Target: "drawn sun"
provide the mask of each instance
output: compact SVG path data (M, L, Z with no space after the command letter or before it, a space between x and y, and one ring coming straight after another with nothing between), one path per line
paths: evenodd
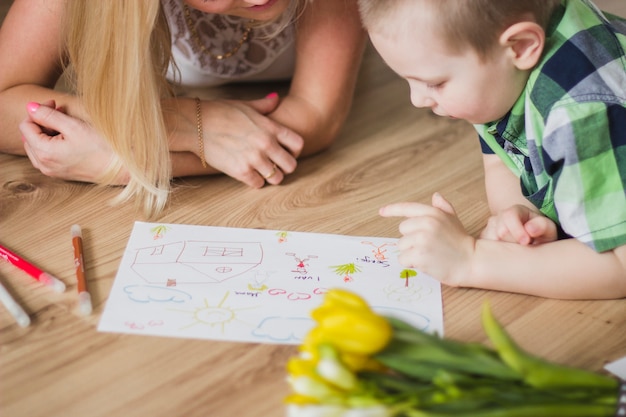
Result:
M224 332L226 325L234 321L238 321L245 324L249 324L242 321L237 318L237 312L255 307L242 308L236 309L226 306L224 304L229 295L229 292L226 293L219 303L215 306L210 304L206 298L204 300L203 305L192 310L173 310L192 315L194 320L192 323L180 328L182 330L198 325L206 325L212 327L220 327L222 334Z

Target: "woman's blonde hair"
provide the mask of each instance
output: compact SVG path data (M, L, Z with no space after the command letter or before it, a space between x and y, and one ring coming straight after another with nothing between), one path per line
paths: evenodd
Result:
M391 16L401 16L396 13L399 7L415 7L415 14L420 12L419 8L428 7L427 11L434 17L432 25L446 41L453 51L459 51L468 46L472 48L483 58L487 56L495 45L500 34L509 26L520 21L532 19L546 31L551 17L562 0L418 0L358 0L360 13L364 26L367 30L384 31L394 30L398 25L391 25L387 18ZM402 13L401 15L410 18L411 14ZM410 21L405 23L410 26Z
M129 182L115 201L121 202L135 196L137 205L142 206L148 218L164 209L170 189L171 169L167 134L162 115L161 98L168 94L165 76L171 56L170 34L159 0L100 1L68 0L65 25L68 60L71 66L76 93L81 100L94 128L107 139L119 159L111 162L109 170L98 183L111 185L123 166L129 173Z

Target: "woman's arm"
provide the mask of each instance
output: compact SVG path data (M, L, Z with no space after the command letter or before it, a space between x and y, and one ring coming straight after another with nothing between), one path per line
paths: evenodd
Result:
M108 144L88 123L81 104L74 95L54 89L63 71L62 56L63 52L62 25L65 0L51 0L43 2L35 2L27 0L15 0L0 28L0 118L0 152L29 156L32 165L46 175L65 179L96 182L114 156ZM37 105L27 106L29 102L46 103L37 109ZM51 136L52 131L67 133L67 137L61 134ZM126 182L121 175L120 183Z
M221 154L213 163L216 168L254 187L262 186L265 182L261 173L271 172L273 162L282 169L267 182L276 184L282 181L283 173L291 173L295 168L295 160L291 160L278 145L294 156L305 156L321 151L332 143L341 128L350 109L366 36L362 29L355 0L317 0L308 3L303 14L297 20L296 66L289 93L285 98L268 98L246 102L220 101L202 103L205 126L214 126L225 118L212 116L223 112L226 106L233 105L232 114L239 118L238 126L250 145L256 146L256 150L235 147L236 131L229 134L234 149L240 150L232 154L241 161L237 165L228 154L211 146L212 141L205 141L205 151L208 162L215 152ZM208 172L201 167L200 159L187 151L197 148L194 112L191 102L185 103L179 102L176 106L180 111L171 113L173 119L167 124L172 130L172 150L182 152L172 154L174 175L196 175ZM248 123L248 117L257 127L250 126L249 134L241 127ZM267 115L276 124L268 124L261 116ZM241 163L245 155L250 155L246 164ZM250 108L256 113L244 117ZM304 146L298 141L304 138ZM223 142L227 137L221 134Z
M304 139L304 147L300 155L309 155L327 148L333 141L343 125L351 106L356 81L366 39L366 35L362 28L355 0L316 0L307 3L303 14L297 22L296 66L289 93L270 116L274 120L300 134Z
M0 28L0 120L0 152L24 155L25 153L18 125L27 116L26 104L31 101L43 102L52 99L70 114L76 114L75 101L71 96L53 89L62 72L60 57L61 37L61 21L63 0L50 0L43 2L35 2L28 0L15 0Z
M113 160L115 156L104 138L89 125L89 119L76 96L54 89L63 69L61 60L62 42L63 0L52 0L40 3L26 0L15 0L0 29L0 124L0 152L29 156L33 165L47 175L64 179L97 182L101 175L102 162ZM276 99L247 102L203 102L207 150L211 150L211 144L222 149L227 148L219 136L226 130L250 148L255 146L256 137L252 134L261 131L255 124L272 123L261 136L267 139L273 131L286 130L265 116L276 107ZM164 105L167 109L165 116L169 131L173 176L201 175L240 169L236 162L223 167L218 159L214 166L202 167L199 156L194 101L187 99L168 99ZM275 154L280 154L286 161L281 168L290 173L295 167L295 161L289 152L299 153L301 139L291 136L289 140L284 140L286 151L274 139ZM226 126L219 133L212 132L216 116ZM28 102L47 104L35 111L27 112ZM258 187L266 181L255 173ZM271 161L263 161L267 166L258 169L272 169ZM48 108L48 103L52 103L63 112ZM235 155L239 149L231 145L230 154ZM282 173L271 180L276 183L282 180ZM54 130L60 135L48 135ZM237 154L243 161L245 155ZM251 126L246 130L246 121ZM227 118L218 115L228 114Z
M282 181L284 173L291 173L297 165L294 156L316 152L329 144L339 130L349 110L365 37L353 2L321 0L312 3L299 24L297 68L290 95L281 101L277 110L278 98L263 99L249 102L238 101L206 101L202 103L205 157L210 166L203 169L198 156L199 151L193 99L171 99L165 114L174 176L195 175L223 172L253 187L261 187L276 164L280 169L268 182L276 184ZM24 154L17 125L26 118L31 118L31 128L25 136L31 161L48 176L94 182L102 173L94 171L89 179L85 174L92 165L85 154L94 143L105 140L93 130L87 137L83 131L80 136L62 128L73 125L66 118L50 115L46 109L26 114L26 103L33 101L43 103L54 101L67 115L75 117L87 130L89 118L82 114L80 104L76 98L53 90L62 68L59 56L61 37L60 28L62 1L48 2L45 8L24 0L17 0L2 28L0 63L7 63L0 79L0 102L3 125L11 127L0 139L0 151ZM37 133L36 124L63 133L57 137L47 136L44 128ZM85 166L70 166L78 160L67 153L81 154ZM115 155L93 155L100 160L113 160ZM21 45L17 58L12 55L15 45ZM102 150L108 148L104 142L94 146ZM44 123L62 120L64 126ZM306 148L302 153L303 137L307 141ZM33 27L32 33L23 29Z

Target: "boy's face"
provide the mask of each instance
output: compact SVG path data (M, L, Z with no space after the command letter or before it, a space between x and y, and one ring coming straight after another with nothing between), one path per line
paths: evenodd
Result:
M477 53L469 48L460 52L452 52L441 37L436 36L432 27L424 16L413 11L411 15L411 24L392 26L394 22L388 22L384 31L370 31L370 37L374 46L391 69L409 82L412 104L417 107L429 107L437 115L466 120L473 124L482 124L500 119L509 111L521 93L525 80L512 63L505 49L499 47L486 59L481 61Z

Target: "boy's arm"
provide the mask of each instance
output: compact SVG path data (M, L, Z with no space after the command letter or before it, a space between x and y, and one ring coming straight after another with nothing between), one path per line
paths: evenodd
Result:
M439 194L434 193L431 205L418 203L394 203L381 208L379 213L384 217L405 217L398 227L402 235L397 244L399 262L406 267L417 269L436 278L444 284L457 287L469 287L528 294L550 298L569 299L614 299L626 297L626 244L604 253L598 253L573 238L529 246L489 239L476 239L468 234L459 220L452 205Z
M459 284L465 286L521 293L551 298L568 299L613 299L626 297L626 244L610 251L599 254L575 239L566 239L536 246L524 246L511 243L480 239L475 244L470 270L466 281Z
M545 216L531 203L523 196L520 190L520 181L496 154L483 154L483 159L485 175L485 182L488 201L492 216L488 219L487 224L480 236L487 239L512 242L523 244L537 244L557 240L557 228L553 221Z
M610 299L626 297L626 246L621 246L611 251L598 253L575 239L565 239L534 246L528 246L487 239L476 239L470 268L466 277L459 285L528 294L551 298L570 299ZM528 206L531 210L538 211L521 193L519 180L496 154L483 154L486 189L490 210L495 214L516 204Z
M522 195L520 187L520 179L514 175L512 171L508 168L496 154L483 154L483 161L486 191L490 212L494 215L515 205L524 205L534 211L538 212L537 208Z
M566 239L535 246L526 246L494 240L480 239L475 242L475 252L467 282L460 285L529 294L552 298L573 299L597 299L626 297L626 246L620 246L612 251L598 253L575 239ZM490 209L494 214L516 204L528 206L532 210L537 211L536 207L521 195L519 180L501 160L498 156L491 154L483 154L486 190Z

